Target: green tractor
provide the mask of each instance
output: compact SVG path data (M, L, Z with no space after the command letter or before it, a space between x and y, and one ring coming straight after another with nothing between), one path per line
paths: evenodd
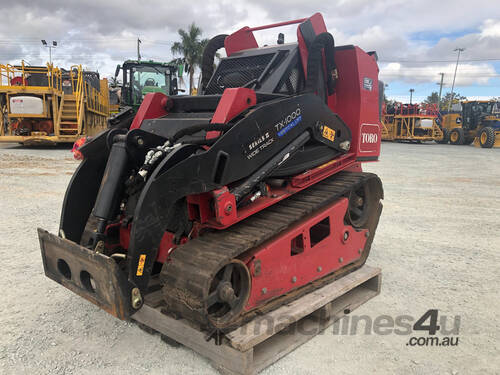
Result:
M131 107L137 110L146 94L154 92L162 92L168 95L177 95L179 90L177 86L177 81L176 74L178 67L175 65L160 62L148 61L127 60L121 66L117 64L115 75L117 78L121 69L123 72L121 98L121 105Z
M119 108L114 116L109 121L111 127L118 126L123 127L127 127L131 122L147 93L161 92L169 96L178 94L179 91L176 78L178 67L177 65L149 60L150 61L127 60L121 65L117 65L115 73L115 80L119 75L121 69L122 71L122 82L119 97Z

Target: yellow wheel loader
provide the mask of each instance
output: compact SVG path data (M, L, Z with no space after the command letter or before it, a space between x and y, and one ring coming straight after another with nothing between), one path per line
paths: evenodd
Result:
M461 103L461 111L442 115L441 124L442 128L449 132L449 142L453 145L469 145L474 142L474 145L484 148L500 147L500 103L495 101L465 101Z

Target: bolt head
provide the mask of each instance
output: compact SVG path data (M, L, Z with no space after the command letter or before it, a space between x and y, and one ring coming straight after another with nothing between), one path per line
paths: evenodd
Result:
M297 281L297 277L295 276L293 276L292 279L292 283L295 283Z
M317 267L317 272L321 272L322 271L322 267L320 266Z
M134 309L138 309L141 307L142 303L142 297L139 289L137 288L133 288L131 292L131 302L132 306Z
M267 292L267 288L263 287L265 288L262 288L262 294L266 294Z
M339 263L342 263L343 262L343 258L341 256L339 259Z
M359 254L361 254L363 250L362 248L359 248L358 251Z
M234 300L234 291L232 287L231 288L231 283L227 282L223 282L220 287L219 290L219 296L221 300L225 302L230 302L233 298Z
M349 232L347 231L345 231L343 235L343 237L344 241L348 240L349 236Z
M370 234L371 233L367 230L365 233L365 237L368 238Z
M344 141L340 143L339 146L342 150L347 151L349 150L350 146L350 142L348 141Z

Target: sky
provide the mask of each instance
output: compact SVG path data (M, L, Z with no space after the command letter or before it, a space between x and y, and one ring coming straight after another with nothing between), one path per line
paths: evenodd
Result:
M409 102L409 89L414 89L413 97L415 102L424 100L433 91L439 91L440 73L444 73L443 93L450 91L457 58L456 48L465 48L461 55L456 77L455 91L471 99L483 99L500 96L500 6L496 0L457 1L353 0L272 0L262 1L224 0L220 1L208 0L173 1L157 0L130 1L124 0L37 0L18 0L11 2L0 0L3 10L0 25L0 64L19 63L22 58L32 65L44 64L49 58L48 48L42 46L40 40L57 41L58 45L52 52L53 64L66 68L78 63L90 70L96 70L106 77L113 75L116 65L137 55L137 37L141 39L141 58L168 61L172 60L171 44L179 39L178 28L186 29L193 21L203 30L203 37L208 38L223 33L229 34L244 26L254 26L287 20L307 17L317 12L322 13L329 31L333 36L336 45L355 44L367 51L376 50L379 57L380 77L386 84L386 94L389 99ZM295 26L288 26L280 30L276 29L255 33L260 43L275 43L278 32L284 32L286 42L296 41Z

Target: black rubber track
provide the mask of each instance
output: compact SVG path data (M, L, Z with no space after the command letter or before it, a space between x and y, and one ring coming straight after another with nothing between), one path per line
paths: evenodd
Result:
M186 319L204 328L234 328L249 320L257 313L263 313L272 309L328 282L358 268L364 264L369 252L382 207L379 201L383 196L381 181L375 174L358 172L341 172L318 183L232 226L226 230L211 232L192 240L173 251L170 262L164 264L160 277L167 311L175 316ZM349 264L337 271L286 295L279 297L259 308L243 314L229 322L220 323L209 320L206 313L205 302L211 282L217 272L230 260L239 257L289 228L293 225L342 197L348 197L350 191L366 183L370 184L375 206L366 227L370 232L361 258L358 262Z

